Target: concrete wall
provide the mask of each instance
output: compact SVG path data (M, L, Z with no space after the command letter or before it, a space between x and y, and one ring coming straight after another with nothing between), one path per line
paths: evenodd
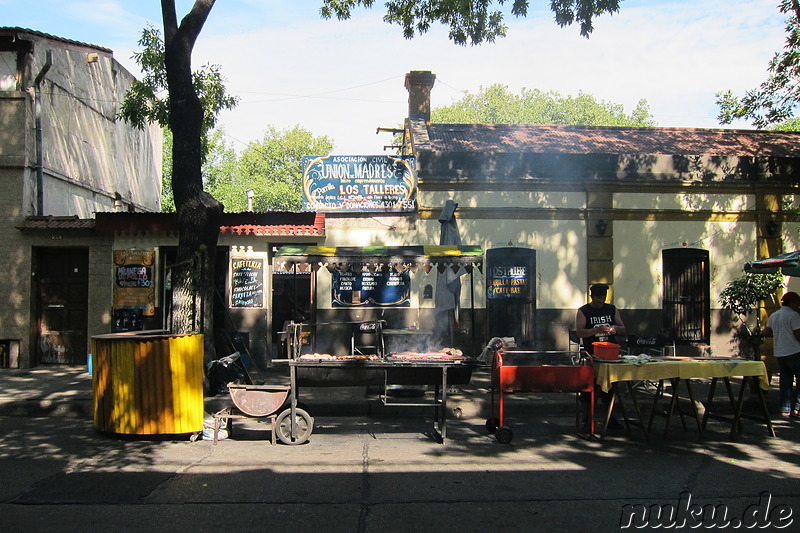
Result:
M139 131L116 117L125 93L135 78L108 54L96 54L96 61L87 60L90 51L80 48L51 46L52 43L40 42L34 48L34 73L38 70L48 49L53 51L53 64L42 85L42 119L45 175L45 214L75 214L83 218L91 218L93 211L114 210L115 195L119 195L125 204L132 204L138 210L159 211L161 194L161 131L155 127ZM77 196L81 200L63 202Z
M722 356L735 349L731 342L733 322L719 304L719 295L729 282L741 276L743 263L756 258L763 243L763 222L769 214L760 209L757 194L748 186L727 188L709 192L673 190L643 193L641 184L618 188L610 194L571 190L482 190L475 184L467 190L436 190L419 192L420 215L396 219L372 216L329 217L327 246L430 244L438 243L438 212L448 199L458 202L457 222L464 244L479 245L485 250L510 245L536 249L537 343L541 348L566 348L567 331L574 327L575 309L587 301L587 287L601 275L612 285L611 301L621 309L630 333L650 336L662 332L662 252L667 249L688 247L708 250L710 263L711 349ZM799 222L785 221L781 229L782 250L800 249ZM317 295L320 309L330 309L330 274L320 272ZM428 304L420 300L422 274L412 276L412 313L422 313ZM486 303L484 273L475 271L475 303L482 317ZM601 236L593 224L601 215L609 225ZM468 309L470 303L468 291L462 290L462 309ZM787 277L787 288L793 288L798 281ZM475 324L479 331L485 331L485 324ZM592 216L592 208L602 214ZM790 218L788 202L785 216Z
M30 53L24 51L20 90L0 91L0 267L4 280L0 287L0 300L7 302L0 310L0 337L21 340L20 365L25 366L32 364L31 343L35 337L36 325L31 294L33 247L76 247L89 249L90 283L88 329L89 336L110 331L111 279L111 238L90 232L50 231L22 232L15 227L30 215L93 217L95 212L115 210L115 199L122 199L123 209L159 211L161 191L161 133L159 128L136 130L116 117L120 103L134 79L108 52L91 46L24 33L31 40ZM43 158L43 212L37 210L37 156L34 78L44 67L48 50L52 53L52 65L41 83Z

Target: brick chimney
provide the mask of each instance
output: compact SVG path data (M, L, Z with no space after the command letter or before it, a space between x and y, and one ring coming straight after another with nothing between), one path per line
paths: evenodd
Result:
M424 120L426 124L430 122L430 96L436 77L436 75L429 71L412 71L406 74L405 82L405 86L409 93L408 106L408 118L411 120Z

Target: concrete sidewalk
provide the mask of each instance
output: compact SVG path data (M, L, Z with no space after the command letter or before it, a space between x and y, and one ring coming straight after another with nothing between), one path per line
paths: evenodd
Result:
M84 366L59 366L54 365L23 369L0 369L0 416L40 416L91 417L93 413L92 398L92 377Z

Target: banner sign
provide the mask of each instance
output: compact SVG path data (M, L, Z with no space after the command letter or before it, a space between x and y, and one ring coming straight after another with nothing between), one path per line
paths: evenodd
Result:
M230 298L231 308L263 308L265 304L264 279L265 259L261 257L231 257L231 294Z
M378 271L371 273L366 270L359 273L349 271L341 271L337 269L332 272L332 307L410 307L410 277L408 269L399 273L393 269L386 272Z
M302 156L303 210L323 212L407 212L416 210L417 183L415 158L407 156Z
M144 316L153 316L155 312L155 285L153 275L153 268L155 260L155 250L113 250L114 268L114 283L112 300L112 308L117 309L126 309L137 310Z

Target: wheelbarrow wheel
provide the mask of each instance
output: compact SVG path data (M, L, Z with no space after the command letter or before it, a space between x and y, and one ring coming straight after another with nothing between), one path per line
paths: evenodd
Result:
M508 444L512 441L513 437L513 433L511 429L507 427L503 426L498 428L495 434L495 437L497 441L503 444Z
M278 415L276 422L277 435L279 440L283 443L289 445L298 445L306 442L309 438L313 430L313 419L305 410L298 408L295 411L295 439L292 441L291 420L291 409L287 408Z
M489 434L495 434L497 430L500 425L499 420L498 418L489 418L486 422L485 426Z

